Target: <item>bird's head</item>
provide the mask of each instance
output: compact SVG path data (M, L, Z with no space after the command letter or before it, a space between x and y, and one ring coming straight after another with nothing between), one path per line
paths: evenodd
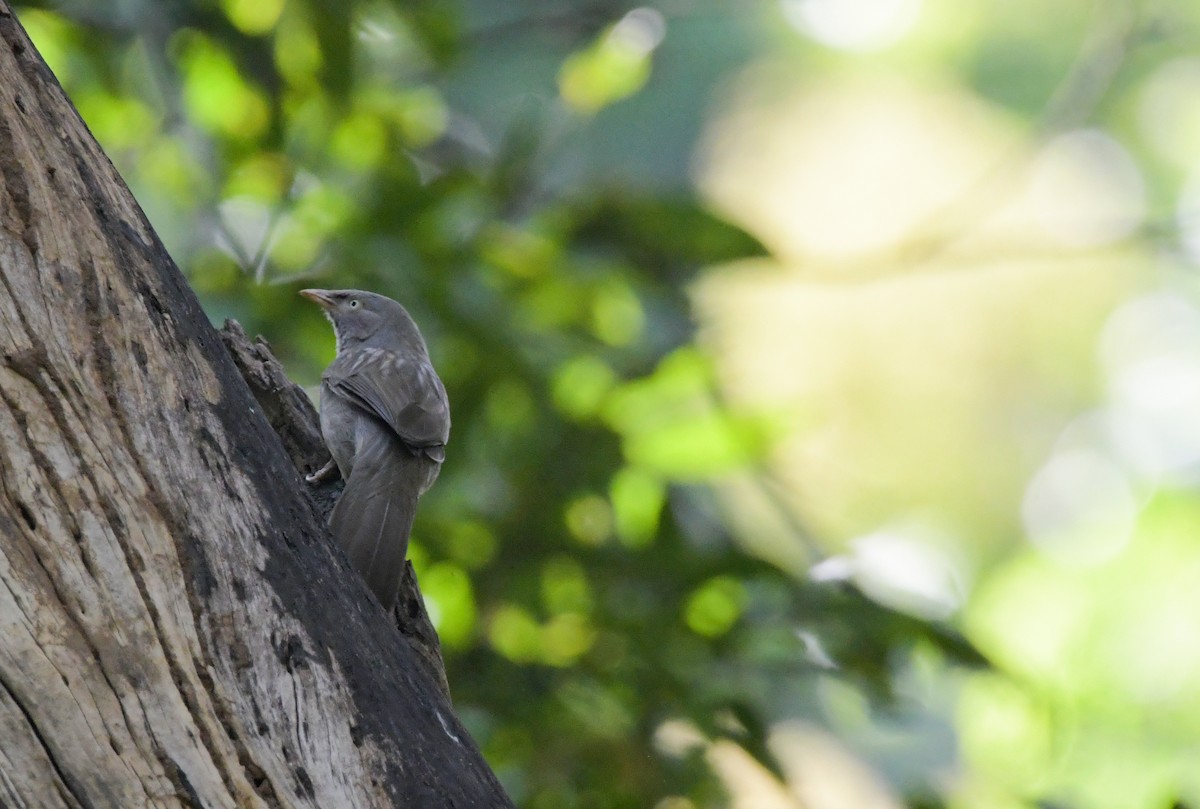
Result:
M299 293L320 306L333 326L338 349L366 343L382 343L395 342L398 346L425 349L425 344L413 320L399 303L382 295L359 290L339 290L305 289Z

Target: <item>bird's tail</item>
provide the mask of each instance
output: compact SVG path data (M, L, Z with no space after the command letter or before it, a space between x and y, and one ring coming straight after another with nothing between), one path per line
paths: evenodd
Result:
M396 441L381 440L362 442L351 474L330 518L331 532L385 608L390 610L396 601L418 498L431 482L430 476L436 477L440 466L421 456L414 455Z

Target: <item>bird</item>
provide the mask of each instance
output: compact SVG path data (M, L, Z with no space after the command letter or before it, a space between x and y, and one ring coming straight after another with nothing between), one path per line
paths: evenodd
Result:
M313 484L340 472L346 483L330 517L330 532L386 610L395 606L418 500L436 481L444 460L450 429L450 407L444 385L432 365L425 342L414 320L401 304L385 296L360 290L303 289L299 294L319 305L332 325L335 337L335 358L323 374L320 389L320 422L322 435L332 457L323 468L305 477Z

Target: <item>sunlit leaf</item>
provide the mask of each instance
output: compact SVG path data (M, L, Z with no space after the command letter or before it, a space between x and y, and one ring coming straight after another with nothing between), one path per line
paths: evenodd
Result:
M582 565L570 557L559 556L550 560L543 566L541 590L543 602L549 611L556 614L567 613L587 614L593 609L593 597L589 583Z
M343 118L335 127L330 144L332 152L346 166L357 169L368 169L380 163L386 152L388 141L387 129L383 120L376 114L366 111L360 111Z
M568 529L573 537L588 545L597 545L603 543L611 535L613 519L610 505L605 499L596 495L585 495L568 503L564 512L564 520Z
M284 0L221 0L221 6L230 21L241 31L250 35L260 35L269 32L275 25L284 7Z
M563 413L575 418L585 418L596 413L604 399L616 381L614 372L604 361L594 355L580 355L571 359L558 370L553 379L553 394L554 402Z
M395 93L390 111L404 139L410 146L417 148L430 144L445 133L448 124L449 112L444 100L432 87L422 86L406 92Z
M282 199L287 192L292 180L292 168L282 155L263 152L254 154L231 169L224 191L225 197L252 197L266 203L275 203Z
M497 551L497 540L492 530L480 522L464 521L451 526L445 539L451 556L469 569L479 568L487 565L494 558Z
M274 35L274 57L280 73L293 87L315 89L318 85L318 73L323 63L323 58L318 38L312 29L311 22L302 13L284 15Z
M541 653L541 635L540 628L532 616L525 610L518 606L509 604L499 607L490 618L488 625L488 636L492 645L499 653L512 660L520 662L537 660Z
M601 286L595 293L592 314L592 329L599 338L610 345L618 346L627 345L641 337L645 318L639 299L627 284L615 280Z
M578 613L565 612L554 615L541 630L541 660L549 665L563 667L573 664L590 649L595 633L587 619Z
M633 729L634 719L618 692L593 680L577 678L566 683L557 693L556 698L575 720L583 731L597 736L618 737Z
M693 631L706 636L716 636L724 634L730 630L739 617L745 604L746 597L742 584L732 577L715 577L704 584L691 594L685 608L685 618L688 625Z
M651 63L649 51L624 37L615 35L612 29L603 35L590 47L573 55L565 61L559 75L559 88L565 102L580 112L593 113L634 93L643 87L650 75Z
M462 646L470 642L475 627L476 609L470 579L464 570L452 564L442 563L427 567L420 577L420 586L429 609L431 619L443 644L450 646Z
M665 500L665 486L660 478L638 467L625 467L614 476L610 488L610 497L612 502L617 535L624 544L633 547L640 547L652 541L658 529L660 516Z
M710 370L705 358L690 349L683 349L668 356L651 377L626 384L614 391L605 404L604 416L624 438L626 456L636 464L666 477L682 480L701 480L743 468L761 459L774 437L776 428L769 419L726 413L716 405L710 392Z
M67 85L73 78L70 58L77 55L79 44L77 28L61 15L42 9L24 9L20 15L21 23L32 41L36 43L40 54L62 85Z
M114 96L98 89L77 93L74 102L97 138L102 138L111 149L125 149L147 146L158 128L158 116L147 106L135 98Z
M261 133L269 123L269 109L261 93L246 81L225 49L199 32L187 30L176 34L172 41L172 51L184 76L183 95L189 113L199 125L214 133L251 139Z

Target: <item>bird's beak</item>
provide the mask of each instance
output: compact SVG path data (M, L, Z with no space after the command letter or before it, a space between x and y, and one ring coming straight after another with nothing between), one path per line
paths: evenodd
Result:
M299 292L300 295L316 303L323 309L328 311L334 307L335 303L329 291L320 289L304 289Z

